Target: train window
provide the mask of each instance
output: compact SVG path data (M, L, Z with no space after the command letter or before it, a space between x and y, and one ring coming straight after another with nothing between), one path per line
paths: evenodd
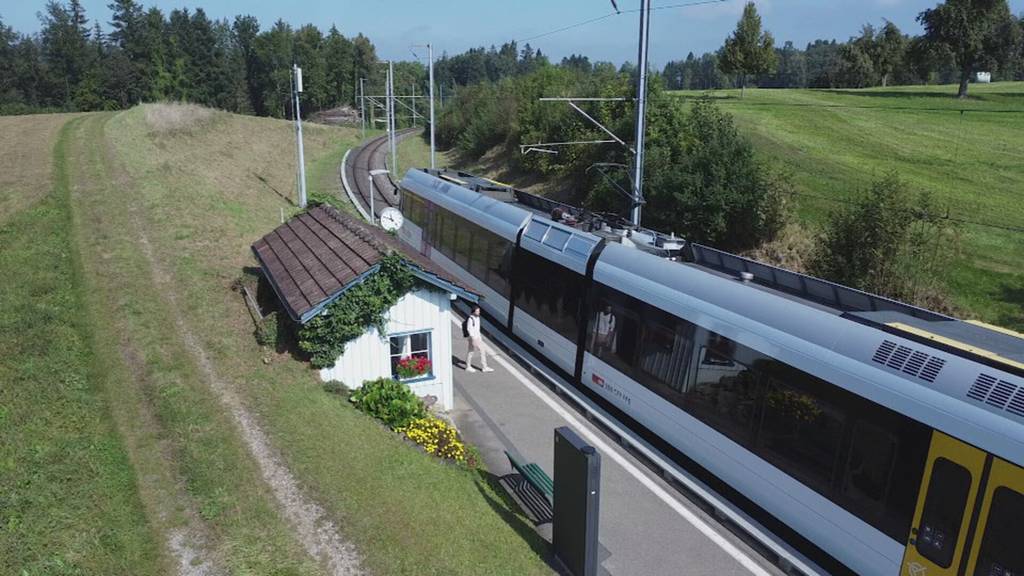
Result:
M516 298L516 306L572 342L578 339L578 317L583 288L583 278L577 273L523 249L518 249L514 264L519 293Z
M588 342L590 352L606 363L627 375L633 375L640 333L642 306L639 301L608 288L595 284L600 289L594 300L596 304L595 309L589 320L590 324Z
M435 247L443 254L451 259L451 243L450 234L453 230L449 221L451 217L450 213L442 209L435 212L436 226Z
M740 444L749 445L759 411L762 393L762 386L755 372L747 366L733 358L737 344L716 334L701 331L706 337L697 354L696 375L685 391L685 409L694 416Z
M443 226L441 230L442 243L443 251L448 257L454 261L455 257L455 244L457 228L457 216L447 211L444 215Z
M547 233L543 241L544 244L560 251L564 248L571 235L569 232L556 228L552 227Z
M492 242L488 233L484 232L478 227L474 225L473 235L469 261L469 270L471 274L482 281L486 282L487 278L488 258L488 251Z
M469 269L469 260L473 238L473 231L470 227L471 225L465 220L457 216L454 218L455 224L455 241L453 249L455 257L456 264L464 269Z
M424 229L426 221L426 207L423 199L407 191L403 193L403 212L405 217L410 221L422 229Z
M916 538L916 548L921 555L943 568L947 568L951 565L972 483L972 476L967 469L947 459L940 457L933 462L932 474Z
M639 376L644 385L657 391L678 405L680 399L673 393L679 393L684 378L692 340L689 324L676 326L654 319L651 308L645 316L638 358Z
M1024 573L1024 534L1019 523L1024 516L1024 495L1009 488L1001 486L995 489L990 507L990 511L976 565L974 576L1018 576Z
M429 221L428 226L428 242L435 248L439 249L439 226L443 210L433 205L428 211L426 215Z
M897 454L898 440L891 432L867 421L858 421L854 426L841 489L843 495L855 505L880 511L885 505L890 487Z
M512 267L512 258L514 251L513 244L495 235L488 233L489 245L487 265L488 270L486 282L494 290L506 298L510 298L509 280Z
M822 397L822 393L833 387L808 375L792 370L778 370L786 365L768 360L768 365L775 370L761 372L766 381L763 419L758 438L761 455L804 483L823 493L830 491L837 458L844 430L846 415L843 409ZM781 372L786 382L765 374Z

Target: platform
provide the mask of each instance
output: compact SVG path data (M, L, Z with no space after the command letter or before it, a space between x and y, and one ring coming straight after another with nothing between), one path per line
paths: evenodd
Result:
M466 351L466 340L457 336L453 342L455 407L451 415L467 441L477 446L488 469L499 477L512 473L504 451L513 449L529 461L538 463L549 476L553 474L553 429L560 426L570 426L602 454L599 558L602 574L621 575L675 576L778 575L785 574L662 479L564 400L539 381L491 339L488 346L499 355L489 361L493 373L466 373L463 368ZM550 542L550 523L538 525L538 532Z

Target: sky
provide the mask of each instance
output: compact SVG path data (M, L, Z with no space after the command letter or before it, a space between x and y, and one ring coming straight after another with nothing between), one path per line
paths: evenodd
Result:
M593 61L602 60L620 63L637 59L638 14L632 12L608 17L589 24L537 38L540 34L612 13L611 0L365 0L139 0L148 7L155 4L166 12L177 7L202 7L211 18L232 18L238 14L253 14L265 29L280 17L294 25L312 23L326 31L333 23L346 35L365 34L376 44L380 58L400 60L413 58L410 45L433 43L436 57L445 51L452 55L472 47L497 45L510 40L527 41L557 61L571 53L583 53ZM846 40L868 22L879 26L887 19L897 24L905 33L921 33L915 18L919 12L936 4L936 0L756 0L765 27L773 33L780 47L786 39L801 47L817 38ZM670 7L695 0L653 0L650 46L650 58L654 68L685 57L688 52L701 53L717 49L734 28L746 0L730 0L686 7ZM1 0L0 19L20 32L35 32L40 27L36 13L44 7L44 0ZM99 18L105 27L110 18L109 0L81 0L91 20ZM641 0L617 0L621 10L636 10ZM1024 13L1024 0L1010 0L1011 9L1017 14Z

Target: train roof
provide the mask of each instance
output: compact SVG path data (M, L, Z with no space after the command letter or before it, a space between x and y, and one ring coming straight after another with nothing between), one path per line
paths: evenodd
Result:
M738 277L746 273L751 275L750 282L784 297L818 308L826 308L851 320L891 332L898 332L912 339L927 339L931 345L945 348L956 354L1015 372L1024 373L1024 336L1001 328L959 319L892 299L763 263L697 243L687 243L656 231L643 229L627 234L597 234L620 244L624 236L639 248L652 254L670 257L710 272ZM447 169L433 170L423 169L422 173L431 175L496 201L516 206L533 215L550 219L556 209L569 216L572 224L580 228L586 221L586 212L574 206L528 193L501 182L465 172ZM676 253L659 249L669 243L680 243L684 247Z
M410 169L401 181L401 187L414 191L418 195L459 215L477 222L487 229L511 241L515 241L520 229L528 223L531 214L507 202L476 193L458 180L450 177L444 178L435 171Z

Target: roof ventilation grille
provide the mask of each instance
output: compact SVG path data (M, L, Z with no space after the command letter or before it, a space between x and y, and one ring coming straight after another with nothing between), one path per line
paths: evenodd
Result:
M945 360L894 342L889 340L884 340L872 357L872 361L921 379L932 384L947 361Z
M968 397L996 408L1002 409L1017 416L1024 417L1024 388L986 374L980 374L967 393Z
M979 374L976 380L967 393L967 397L983 402L997 381L997 379L991 376L984 374Z
M1005 408L1010 398L1017 390L1018 387L1005 381L1000 380L991 391L986 401L987 404L999 408Z
M1024 417L1024 388L1019 388L1016 393L1007 405L1006 410L1018 416Z
M896 347L896 343L888 340L885 340L879 347L872 359L876 363L884 364Z
M914 351L901 370L909 375L917 375L929 357L928 354L918 351Z
M945 360L937 357L931 357L925 364L920 373L919 377L930 383L934 381L940 371L946 362Z
M889 359L886 365L891 368L898 370L902 368L906 361L911 356L912 349L905 346L898 346L896 350Z

